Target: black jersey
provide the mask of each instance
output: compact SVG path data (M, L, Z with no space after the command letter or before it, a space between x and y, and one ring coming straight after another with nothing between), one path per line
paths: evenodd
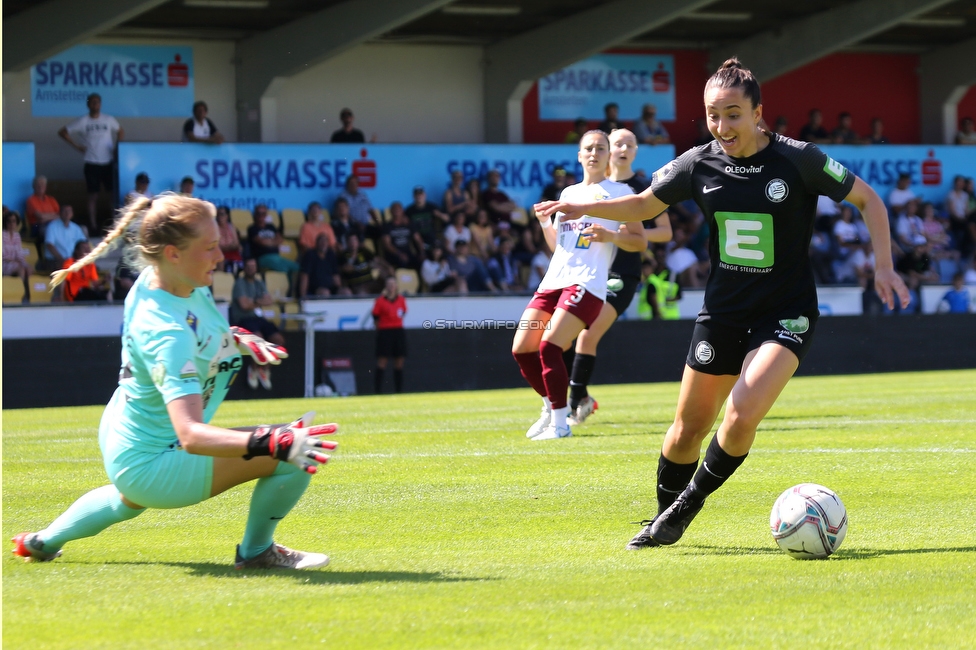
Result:
M830 158L815 145L769 133L770 144L753 156L737 159L726 155L717 141L689 150L654 173L651 185L654 195L668 205L693 198L710 222L709 249L711 264L700 320L711 318L731 325L748 327L755 320L785 312L796 314L817 313L817 296L813 272L808 253L818 196L822 194L840 202L851 192L856 177L843 166Z
M616 251L616 255L610 268L610 274L616 273L620 278L626 276L640 278L641 274L641 253L625 251L618 248ZM640 194L650 185L650 181L645 178L635 175L630 178L619 182L627 185L631 187L635 194ZM653 227L653 219L643 221L643 227L648 228ZM665 214L664 218L668 218Z

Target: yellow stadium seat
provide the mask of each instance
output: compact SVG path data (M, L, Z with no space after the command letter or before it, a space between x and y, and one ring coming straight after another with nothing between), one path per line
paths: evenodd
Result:
M30 295L30 299L31 303L49 303L52 299L52 293L49 289L49 285L50 277L42 275L32 275L29 277Z
M388 206L382 212L383 222L388 223L392 221L392 212Z
M375 243L373 239L366 237L362 242L362 247L370 252L375 255L376 253L376 247Z
M299 237L300 230L305 220L305 216L301 210L292 208L287 208L282 210L282 217L283 235L285 238L296 239Z
M23 248L27 262L32 266L30 267L36 268L39 257L36 246L31 244Z
M527 210L519 206L512 214L511 219L512 223L526 228L529 224L529 220Z
M417 293L420 285L419 276L416 270L405 268L399 268L395 270L395 275L400 292L406 295L412 295Z
M288 297L288 277L286 273L282 272L269 270L264 272L265 283L268 291L276 301L285 301Z
M17 303L21 303L25 295L25 287L21 278L13 276L3 276L3 297L2 301L4 304Z
M276 227L281 227L281 220L278 211L273 209L268 208L267 210L268 222Z
M240 208L231 209L231 222L241 235L246 236L247 229L254 223L253 217L250 211Z
M291 260L298 260L298 242L294 239L284 239L282 243L279 247L279 254L284 258Z
M212 289L215 300L223 300L229 302L232 300L232 295L235 278L233 274L216 270L214 274Z

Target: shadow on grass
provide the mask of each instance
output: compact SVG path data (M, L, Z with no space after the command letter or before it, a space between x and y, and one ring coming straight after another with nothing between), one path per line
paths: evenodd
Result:
M964 546L962 547L885 549L841 549L831 556L831 560L864 560L887 556L911 554L960 553L976 553L976 546ZM783 551L775 547L731 547L700 545L689 545L685 554L728 555L784 555Z
M332 569L316 570L236 570L233 565L201 562L150 562L127 561L129 562L104 562L107 565L165 566L187 569L187 575L223 578L234 578L239 579L253 577L288 579L304 583L319 584L359 584L375 582L386 583L400 582L411 583L436 583L469 582L494 580L497 578L452 576L439 572L378 571L337 571Z

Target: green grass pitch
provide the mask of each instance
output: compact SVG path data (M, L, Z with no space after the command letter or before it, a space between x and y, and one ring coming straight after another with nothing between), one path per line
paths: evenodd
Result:
M654 512L654 474L662 437L673 415L677 384L595 386L601 409L569 439L534 443L523 436L539 409L529 389L333 399L225 403L215 423L231 426L292 419L311 407L319 410L318 422L341 422L340 447L278 532L277 542L330 554L331 567L307 572L236 572L231 565L242 532L251 488L245 485L197 506L176 511L151 511L91 538L73 542L54 563L26 564L8 553L3 562L3 648L55 648L594 648L683 647L976 648L976 370L793 379L763 424L749 460L708 504L676 547L624 551L640 520ZM41 529L81 494L106 482L95 438L101 407L3 412L3 534L8 539L20 531ZM825 561L796 561L779 551L768 532L768 512L777 495L791 485L809 480L837 490L849 510L850 528L839 553Z

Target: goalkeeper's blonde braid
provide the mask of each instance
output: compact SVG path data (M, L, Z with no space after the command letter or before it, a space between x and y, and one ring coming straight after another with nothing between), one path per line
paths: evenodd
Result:
M62 283L69 273L73 273L93 262L109 251L115 245L115 240L124 234L131 223L142 215L150 207L152 200L145 198L141 198L132 202L121 216L117 219L113 228L93 250L81 259L77 260L69 267L52 273L49 287L53 289Z

